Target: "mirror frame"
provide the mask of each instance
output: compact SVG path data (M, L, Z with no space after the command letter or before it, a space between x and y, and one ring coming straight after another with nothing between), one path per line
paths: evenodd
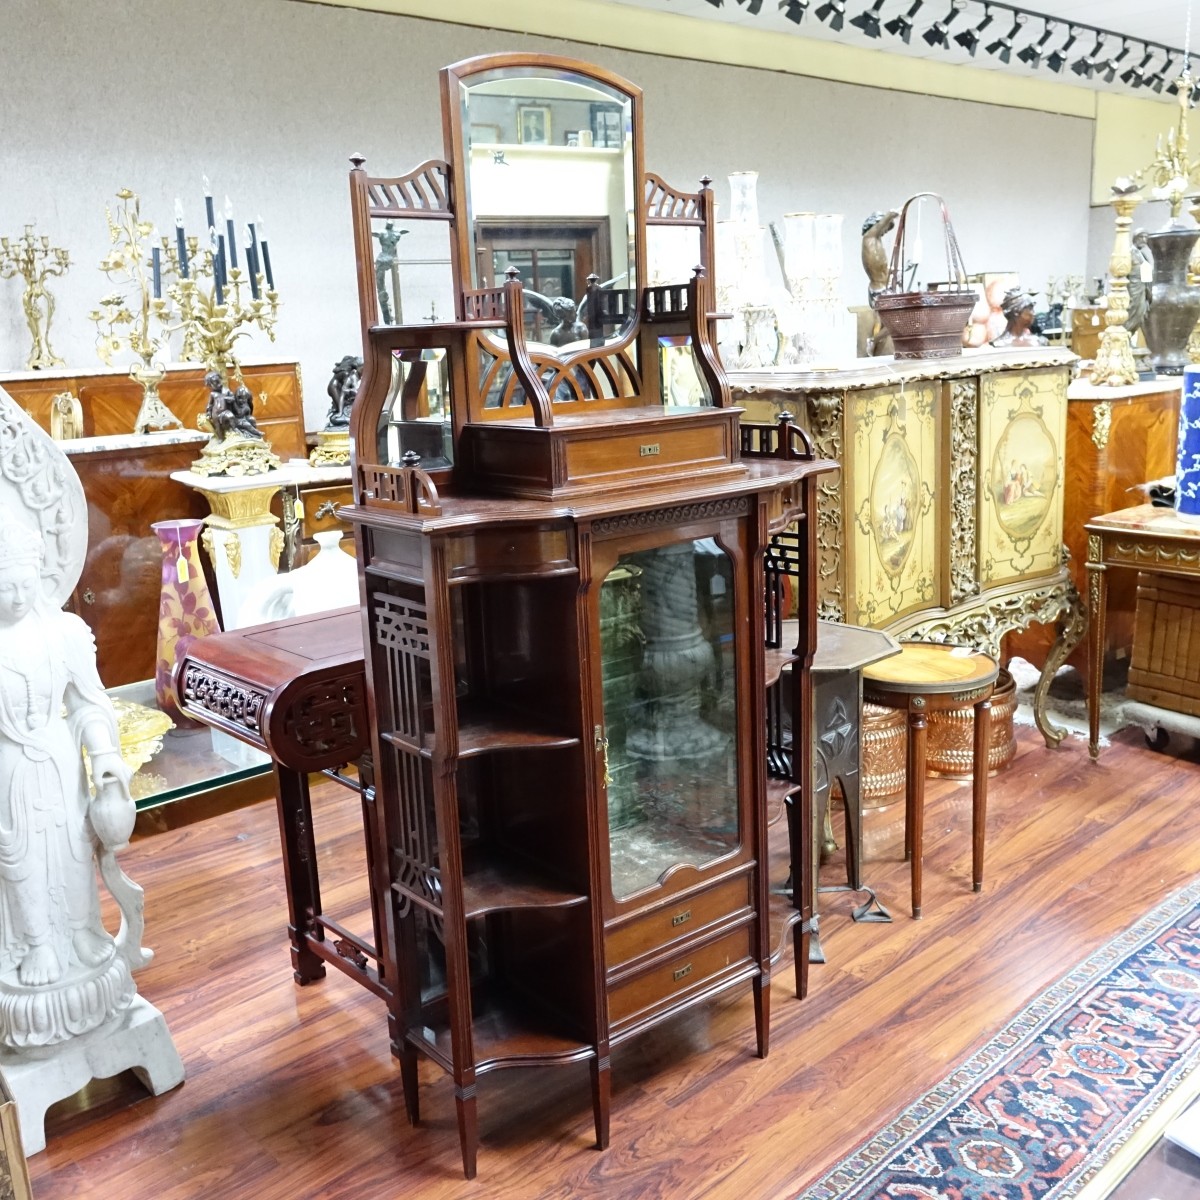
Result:
M635 294L640 296L645 287L647 261L642 89L619 75L582 60L554 55L514 52L472 57L442 68L439 75L446 160L450 166L455 193L453 202L456 216L452 249L453 268L457 281L455 300L457 320L466 320L464 293L472 288L471 266L474 252L474 220L468 213L467 194L470 167L467 141L462 121L461 90L475 76L500 70L520 68L524 74L533 69L572 73L624 93L630 99L632 159ZM613 351L632 342L636 338L640 321L635 319L622 337L607 344ZM596 352L588 347L569 355L553 355L559 362L568 363Z

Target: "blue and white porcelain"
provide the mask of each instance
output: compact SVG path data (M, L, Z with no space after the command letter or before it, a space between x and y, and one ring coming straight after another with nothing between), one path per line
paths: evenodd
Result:
M1176 477L1176 512L1182 518L1200 522L1200 366L1189 365L1184 371L1179 420Z

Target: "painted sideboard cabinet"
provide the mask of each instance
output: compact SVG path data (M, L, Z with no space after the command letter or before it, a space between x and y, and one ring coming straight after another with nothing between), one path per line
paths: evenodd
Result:
M964 642L999 657L1004 634L1035 624L1057 623L1056 641L1045 659L1034 708L1038 726L1049 745L1057 744L1066 733L1045 718L1045 698L1050 679L1083 635L1086 617L1064 555L1065 438L1071 353L1050 349L966 351L961 357L925 361L861 360L844 370L807 372L766 369L730 374L731 393L749 421L773 420L787 410L812 437L820 456L839 461L841 470L822 479L818 494L819 616L878 629L902 638Z

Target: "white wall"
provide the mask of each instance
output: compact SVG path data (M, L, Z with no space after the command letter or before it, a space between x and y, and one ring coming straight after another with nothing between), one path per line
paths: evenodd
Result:
M920 189L939 191L949 203L969 271L1018 270L1029 286L1081 271L1088 251L1092 121L578 44L286 0L133 0L5 0L0 55L0 231L10 235L36 217L38 231L69 247L76 265L54 288L59 302L53 345L72 365L96 363L88 312L109 288L95 265L108 248L102 205L122 185L139 192L147 213L169 230L177 194L198 232L202 173L209 175L219 202L228 191L242 220L261 213L270 225L273 263L283 304L275 346L258 337L245 344L245 359L296 358L303 364L308 425L322 424L329 367L357 347L357 304L346 175L349 154L361 151L376 174L396 174L442 153L437 69L461 57L501 49L555 51L601 62L646 90L647 168L688 189L706 172L718 181L718 199L727 204L726 173L757 168L762 221L799 209L847 213L845 300L858 303L863 290L856 232L864 215ZM19 369L28 353L16 282L0 283L0 368Z

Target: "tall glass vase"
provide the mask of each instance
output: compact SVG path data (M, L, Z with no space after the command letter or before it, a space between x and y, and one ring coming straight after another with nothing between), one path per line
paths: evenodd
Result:
M199 728L199 723L183 716L174 687L173 676L180 642L221 631L199 558L199 537L204 523L197 518L155 522L151 527L159 539L162 552L162 567L155 681L156 700L160 709L167 714L182 728Z

